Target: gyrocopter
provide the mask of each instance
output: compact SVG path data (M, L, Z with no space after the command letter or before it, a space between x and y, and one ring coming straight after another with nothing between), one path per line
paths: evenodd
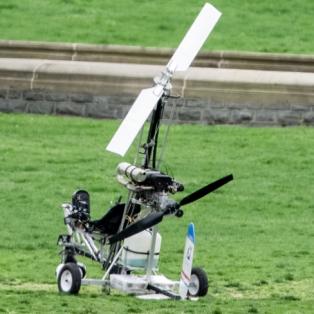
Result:
M73 194L71 203L63 204L64 222L67 228L67 234L58 236L58 244L62 247L61 262L57 267L56 272L59 292L77 295L82 284L99 285L108 291L113 289L132 294L144 299L161 299L168 298L182 300L206 295L208 288L207 276L204 269L192 266L195 236L194 224L189 224L184 251L182 268L180 280L174 281L158 273L158 265L161 242L161 236L158 232L158 224L167 216L183 217L183 207L201 198L232 180L233 176L229 175L205 186L178 201L173 200L170 195L184 190L183 185L167 174L160 171L160 163L157 159L157 152L160 124L166 103L171 97L171 78L176 71L186 71L211 32L220 17L221 13L211 5L206 3L185 36L160 76L154 79L154 86L141 91L130 110L111 140L107 147L108 151L124 156L140 131L143 135L144 125L150 115L148 132L146 142L138 146L138 156L142 156L141 161L134 164L122 162L117 166L117 180L129 192L125 202L118 201L104 216L97 220L91 220L89 193L84 190L77 191ZM102 279L88 279L85 265L77 261L77 256L83 256L100 263L104 271Z

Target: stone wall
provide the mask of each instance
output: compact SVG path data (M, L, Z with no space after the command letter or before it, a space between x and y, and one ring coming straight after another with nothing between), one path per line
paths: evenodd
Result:
M0 112L20 112L44 114L54 114L75 115L88 117L121 119L125 116L129 108L141 90L152 86L154 77L164 70L164 66L152 65L54 60L30 59L0 58ZM178 73L174 76L172 94L180 96L180 99L169 99L170 103L176 103L177 109L174 116L175 123L229 124L258 125L279 125L283 126L307 124L314 125L314 73L279 71L269 71L237 69L198 68L194 67L183 73ZM167 106L165 117L169 116L171 106Z
M175 123L227 124L234 124L260 126L273 126L278 125L282 126L303 125L314 125L314 104L311 106L276 104L269 106L246 104L248 105L226 104L220 102L194 98L183 98L179 99L170 99L165 112L165 118L169 118L173 104L176 108L174 118ZM87 93L71 93L42 90L17 90L9 88L0 90L0 111L8 113L16 112L21 113L60 115L71 115L107 119L122 119L127 113L131 105L136 98L131 95L115 95L111 96L99 95L95 95Z

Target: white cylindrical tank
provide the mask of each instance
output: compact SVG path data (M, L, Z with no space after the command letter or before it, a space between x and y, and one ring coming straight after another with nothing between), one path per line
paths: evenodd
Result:
M145 230L128 238L124 240L123 251L122 250L121 260L124 266L132 268L146 268L148 262L149 252L151 248L152 232L151 230ZM157 232L153 264L153 269L157 269L158 267L159 256L161 244L161 235Z

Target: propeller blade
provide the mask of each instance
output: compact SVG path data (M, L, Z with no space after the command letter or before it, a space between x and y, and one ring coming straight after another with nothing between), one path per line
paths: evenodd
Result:
M179 202L179 206L183 206L193 202L203 197L219 188L227 183L232 180L233 180L233 175L231 174L211 183L192 193L185 197Z
M109 240L110 244L123 240L131 236L147 229L161 222L165 213L166 212L155 212L140 220L126 227L125 229L111 237Z
M207 3L203 7L199 14L176 50L174 54L170 60L167 66L170 72L179 71L183 71L187 70L193 61L195 57L203 45L209 35L220 18L221 14L215 7Z
M164 89L160 86L156 86L148 89L143 89L138 96L130 110L111 140L106 149L114 153L124 156L152 111L161 97Z

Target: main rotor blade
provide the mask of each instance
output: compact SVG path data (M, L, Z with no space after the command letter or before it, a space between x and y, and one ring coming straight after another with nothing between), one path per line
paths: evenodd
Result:
M190 28L181 42L168 64L167 67L171 72L178 71L183 71L187 70L193 61L195 57L203 45L209 35L220 18L221 14L215 7L207 3L203 7L199 14Z
M140 93L123 121L106 148L107 150L118 154L124 156L152 111L161 97L163 92L163 88L159 85L147 89L143 89Z
M185 197L179 202L179 206L183 206L193 202L203 197L217 189L224 185L230 181L233 180L233 175L231 174L229 175L209 184L194 192Z
M161 222L165 213L166 212L155 212L140 220L130 225L120 232L113 236L109 239L110 244L123 240L131 236L147 229Z

